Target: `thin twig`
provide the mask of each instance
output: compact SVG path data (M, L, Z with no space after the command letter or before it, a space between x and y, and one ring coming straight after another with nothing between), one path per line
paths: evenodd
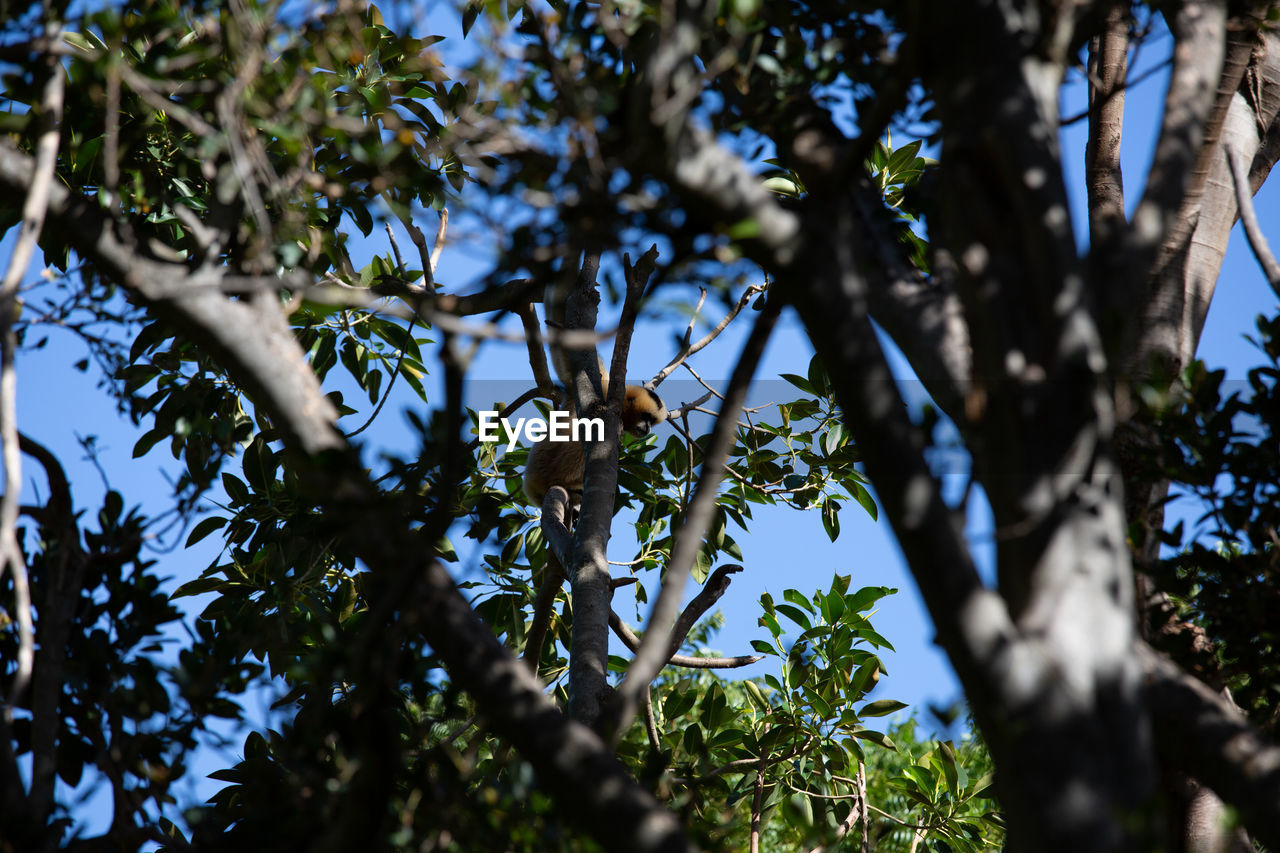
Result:
M723 396L704 380L698 372L690 365L686 361L680 365L687 371L712 395L723 401Z
M644 710L645 726L650 746L654 753L659 753L661 750L661 744L656 725L656 721L653 706L651 691L647 690L644 695Z
M781 305L780 300L772 299L759 316L748 337L730 381L685 521L677 538L661 589L652 610L644 639L626 675L618 688L619 731L625 731L634 715L640 692L650 684L670 655L666 646L684 588L697 554L701 550L703 535L713 516L719 487L733 442L739 413L744 403L749 386L777 320Z
M669 652L668 660L680 647L698 620L721 598L731 582L729 575L744 571L743 566L736 564L726 564L717 568L707 580L703 588L688 604L677 619L671 633L668 644Z
M370 416L360 427L345 435L346 439L350 440L368 428L375 420L389 398L399 376L411 337L416 318L409 320L405 330L405 339L399 350L395 364L385 390ZM388 221L385 228L397 266L397 272L402 276L407 272L405 268L399 247L393 229Z
M1170 57L1145 70L1131 79L1126 80L1124 84L1116 89L1114 93L1120 93L1135 87L1149 78L1164 71L1174 60ZM1088 118L1090 109L1086 109L1076 114L1060 119L1058 124L1063 128Z
M438 227L433 246L429 258L429 265L433 279L438 266L439 259L442 253L445 243L449 218L449 214L447 208L441 208Z
M0 284L0 446L5 468L4 493L0 497L0 574L7 568L12 571L19 638L17 666L4 711L7 721L12 722L12 711L30 682L34 658L34 642L28 572L16 532L22 478L19 437L17 429L15 352L17 343L14 325L20 306L18 291L35 249L46 215L57 157L65 80L63 70L56 57L45 55L44 62L47 76L37 119L40 130L36 146L35 168L22 209L22 225L3 280ZM52 41L60 34L56 28L49 33Z
M729 312L710 332L697 342L691 345L687 342L697 313L691 320L689 329L686 333L685 344L676 356L649 381L648 387L656 387L687 359L701 350L714 341L747 305L755 295L765 291L765 287L761 285L750 285L735 305ZM701 298L698 304L700 309L702 302ZM705 290L702 295L705 299Z
M858 803L855 802L842 822L836 829L833 841L836 845L846 836L858 819L859 811ZM809 853L826 853L830 849L828 845L819 845ZM805 791L799 793L831 799L833 798ZM856 794L842 795L840 799L856 798Z
M668 410L668 419L677 419L682 417L689 411L698 409L713 396L713 392L708 391L694 401L683 404L676 408Z
M673 428L683 436L690 445L695 446L702 452L705 460L706 454L706 450L692 436L686 425L682 425L673 420L669 422ZM751 485L750 481L731 466L726 465L724 470L728 473L743 485ZM713 415L716 413L701 409L696 409L707 414Z
M869 853L869 824L865 764L860 758L858 762L857 786L860 808L860 815L862 827L861 838L861 853Z
M732 657L700 657L677 654L673 654L666 664L685 668L706 669L727 669L744 667L762 660L764 656L754 655L747 655ZM626 648L634 653L642 641L616 612L611 611L609 623L611 628Z
M751 813L750 846L750 853L758 853L762 818L765 771L767 767L767 758L762 753L755 777Z
M1224 148L1233 178L1240 215L1248 241L1266 276L1271 287L1276 294L1280 296L1280 266L1270 248L1268 242L1259 225L1251 197L1247 169L1242 156L1228 144Z
M692 334L702 307L705 301L707 295L707 291L705 287L700 287L700 294L699 299L692 313L687 327L682 340L682 345L687 348L692 340Z
M541 327L532 303L527 302L519 306L517 312L523 325L531 369L539 391L550 394L554 383L550 375L545 349L542 344Z
M535 675L539 675L539 669L542 651L546 638L555 601L565 580L565 575L560 560L556 557L553 549L548 548L547 558L544 568L542 581L539 585L534 602L532 619L527 633L523 658Z

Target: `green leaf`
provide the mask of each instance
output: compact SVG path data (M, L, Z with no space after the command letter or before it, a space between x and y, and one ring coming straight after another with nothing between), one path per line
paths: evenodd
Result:
M859 709L859 716L866 717L878 717L888 715L909 706L905 703L895 700L886 699L874 701Z
M832 542L836 541L840 532L839 514L840 504L833 499L829 498L823 501L821 511L821 519L825 531Z
M937 754L941 764L948 791L955 797L959 796L958 772L954 747L950 741L941 741L938 745Z
M777 656L777 651L769 643L763 640L755 639L750 642L751 647L756 651L762 654L766 655Z
M860 503L874 521L878 520L878 508L873 498L868 490L859 484L854 484L853 490L855 499Z
M243 481L228 472L223 472L222 477L222 484L233 504L243 505L248 503L250 499L250 491Z
M898 591L894 588L879 586L877 587L863 587L853 594L846 596L846 610L854 612L861 612L871 609L878 600Z
M775 638L781 636L783 632L775 616L771 613L765 612L759 619L759 624L769 629L770 632Z
M147 432L135 443L132 454L133 458L138 458L144 455L151 450L153 446L163 439L171 437L171 433L169 430L157 427Z
M465 38L475 23L484 3L474 0L470 0L467 5L462 14L461 27L462 36Z
M214 516L206 518L196 524L186 540L185 547L190 547L215 531L226 525L228 520L226 518Z
M816 394L813 386L808 380L795 374L785 373L778 375L783 379L805 392L811 394Z
M746 692L756 706L763 710L767 710L771 707L767 699L756 683L751 680L746 680L741 682Z
M782 613L806 630L810 629L813 626L807 614L799 608L786 604L778 604L777 607L778 612Z
M804 609L810 613L815 613L814 606L810 600L797 590L788 588L783 592L784 599Z
M217 577L202 577L191 581L178 587L170 597L174 599L216 591L226 587L230 584L225 578Z
M886 170L895 176L908 167L914 165L915 160L922 145L922 140L916 140L896 150L889 158Z
M854 733L857 739L869 741L890 750L896 750L896 747L891 738L883 733L865 728Z

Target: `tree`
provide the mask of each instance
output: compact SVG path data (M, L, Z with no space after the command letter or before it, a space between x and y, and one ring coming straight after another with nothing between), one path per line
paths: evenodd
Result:
M194 526L189 542L224 530L226 556L179 593L213 593L195 641L163 679L134 648L174 615L136 551L144 520L110 498L95 533L80 530L55 461L3 417L7 481L1 522L13 621L4 812L17 848L61 842L53 791L89 763L112 781L114 840L329 847L489 838L522 850L591 843L563 833L554 812L608 848L669 851L772 832L810 844L871 830L866 753L889 744L862 722L899 704L867 701L883 641L864 613L885 590L832 587L761 604L782 679L733 683L659 675L710 608L734 571L729 523L748 530L753 506L781 501L816 510L834 539L842 505L870 503L864 472L900 542L998 770L996 785L1013 849L1156 849L1186 821L1159 781L1183 773L1227 801L1258 840L1280 846L1275 749L1238 709L1152 646L1176 623L1180 589L1157 570L1135 591L1134 566L1155 569L1166 480L1147 465L1153 445L1130 390L1178 377L1193 355L1230 225L1277 157L1277 46L1265 4L850 3L469 4L461 27L487 46L461 73L446 72L432 37L400 35L375 8L344 4L308 15L275 6L129 5L72 22L50 9L5 24L13 141L0 142L0 182L24 203L5 220L20 230L0 313L11 376L17 284L36 239L67 290L43 315L83 332L129 413L152 426L137 451L165 440L187 469L175 495L180 513L220 479L229 511ZM482 313L519 316L539 394L550 392L540 337L567 348L578 411L602 413L605 438L589 443L581 513L571 520L562 489L550 492L537 527L515 507L521 455L465 443L467 343L508 332L464 319ZM758 307L710 434L690 433L691 400L675 410L684 434L656 451L618 438L621 383L638 312L675 279L726 296L726 324ZM287 685L292 717L282 731L251 736L226 788L186 833L153 817L196 732L263 670ZM961 531L965 503L947 504L926 459L934 417L913 417L894 385L871 318L903 349L939 411L958 428L998 528L998 587L983 584ZM1001 837L983 797L983 754L938 744L903 771L923 816L895 819L955 847L979 849ZM1128 53L1164 21L1175 40L1153 168L1132 215L1126 216L1118 156ZM428 402L418 457L372 470L337 420L353 407L323 383L339 363L377 412L397 377ZM663 570L659 594L630 663L608 656L613 581L605 552L618 502L635 506L639 568ZM819 356L773 422L739 424L749 380L782 310L797 312ZM1058 142L1060 89L1087 55L1089 250L1076 248ZM449 205L494 223L500 259L478 293L446 293L435 281ZM50 482L37 545L19 547L15 453L25 445ZM387 253L359 265L340 227L369 233L386 210L418 251L407 265L390 227ZM593 358L601 284L618 295L609 399L602 401ZM460 532L486 544L486 584L470 602L446 567ZM119 675L59 689L70 672L96 673L97 623L112 625ZM427 400L425 325L439 338L443 401ZM540 329L532 307L547 292L566 306L563 326ZM747 827L714 816L748 797ZM705 588L681 612L682 588L695 572ZM568 694L549 697L539 677L563 674ZM24 786L15 754L31 753L32 782ZM682 734L655 731L652 706ZM690 322L676 359L694 354ZM801 631L786 645L779 613ZM421 229L440 210L434 244ZM239 452L243 479L223 468Z

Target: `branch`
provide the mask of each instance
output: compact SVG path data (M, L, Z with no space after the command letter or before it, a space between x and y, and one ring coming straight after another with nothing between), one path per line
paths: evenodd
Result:
M716 339L746 306L756 294L765 292L766 286L752 285L747 288L733 308L726 315L711 331L696 343L690 344L689 339L696 316L696 308L685 337L685 343L680 352L649 381L648 386L655 388L688 358L700 351ZM702 293L702 298L705 298L705 288ZM702 302L701 298L698 303L700 308Z
M572 719L592 727L598 722L607 687L608 635L608 615L612 592L607 556L607 546L616 496L618 456L620 448L620 410L611 405L601 407L600 361L593 347L589 349L565 348L563 353L571 375L568 392L577 403L577 411L583 417L604 416L604 433L600 440L588 441L583 449L585 460L582 504L574 531L572 552L566 566L574 607L568 680L569 712ZM596 326L600 296L597 283L600 253L595 249L585 252L575 280L563 282L564 328L591 331ZM559 318L559 307L548 308L548 317ZM630 329L619 327L620 336L629 338ZM622 388L610 388L611 396Z
M716 393L709 390L701 396L690 402L683 403L679 407L668 409L668 420L673 422L687 415L688 412L698 409Z
M867 272L879 279L867 292L869 312L909 360L915 373L936 404L956 422L963 421L963 401L971 386L972 360L969 328L960 299L951 283L952 277L944 274L940 263L938 272L928 280L915 273L899 276L891 274L892 267L868 265ZM881 235L861 246L892 254L896 245L894 238Z
M703 588L688 604L676 621L672 629L668 644L668 661L683 644L689 632L700 618L721 598L731 582L729 575L743 571L743 566L735 564L727 564L717 568L708 579Z
M1177 225L1177 215L1188 193L1202 188L1193 178L1193 171L1218 98L1218 88L1222 75L1227 29L1225 4L1190 0L1181 5L1170 24L1175 36L1173 64L1165 99L1161 128L1143 196L1135 210L1124 240L1134 257L1127 275L1143 276L1150 267L1161 245ZM1126 282L1129 289L1142 286L1140 278Z
M996 696L995 678L1011 669L1009 657L1019 645L1009 612L996 593L985 588L963 536L961 523L950 512L924 458L924 440L911 420L867 313L867 286L854 259L852 213L838 209L816 211L803 264L787 271L789 279L810 282L809 286L792 290L792 297L818 353L827 365L842 365L829 376L846 424L861 450L867 472L936 626L940 644L945 648L979 714L987 711L983 698Z
M1268 741L1224 698L1143 643L1134 648L1146 673L1146 702L1160 754L1189 775L1211 788L1221 799L1236 809L1248 831L1270 849L1280 849L1280 748Z
M52 452L26 435L18 434L22 452L36 460L44 469L49 490L49 498L40 519L45 542L57 543L47 549L46 560L53 567L45 581L45 597L40 606L41 643L35 659L31 701L31 748L32 758L30 812L45 819L53 814L57 762L56 758L57 732L59 727L58 702L62 687L66 651L87 564L86 556L79 546L79 536L69 483L60 462Z
M683 590L695 559L702 547L704 533L714 514L719 488L731 448L739 414L743 407L750 382L754 375L781 308L781 300L775 297L769 301L757 319L746 341L727 388L694 494L676 539L658 597L653 606L643 640L617 692L618 733L626 730L634 715L641 692L647 688L670 655L669 638Z
M1270 248L1267 240L1260 227L1252 201L1246 165L1242 156L1227 144L1223 149L1234 180L1237 202L1240 215L1248 241L1265 274L1273 291L1280 297L1280 266Z
M855 793L841 799L851 798L855 800L846 816L835 830L832 844L838 846L840 842L856 824L860 816L864 815L864 808L865 804L860 802L861 798ZM832 849L832 845L824 844L814 848L809 853L827 853ZM861 853L867 853L865 842ZM866 838L864 822L864 843Z
M543 579L538 588L533 607L533 614L525 642L525 649L522 658L536 676L539 672L542 651L546 638L555 601L565 580L562 562L550 549L543 572ZM553 487L552 491L565 492L561 487ZM546 528L546 510L544 509L544 531Z
M239 300L228 300L217 291L221 271L205 268L191 271L181 264L162 262L139 252L124 225L109 219L97 205L72 195L56 182L51 188L48 215L81 256L93 264L98 272L125 288L139 302L151 309L157 318L173 324L222 363L256 402L268 403L273 424L292 445L310 454L345 446L336 425L337 411L325 396L302 351L284 319L276 294L257 292ZM34 170L31 160L0 140L0 186L13 191L25 191L27 177ZM190 287L183 295L172 295L175 281Z
M1273 166L1280 158L1280 114L1276 114L1262 139L1258 150L1250 169L1250 182L1251 192L1256 194L1268 177Z
M751 810L749 853L759 853L759 843L760 839L763 807L764 776L767 765L766 757L763 753L759 760L753 785L753 794Z
M550 375L545 349L542 344L541 331L539 321L531 303L524 303L517 310L523 325L531 369L537 385L537 391L544 394L551 394L554 383Z
M702 657L674 654L667 660L666 665L699 669L725 669L738 668L750 665L763 659L763 655L748 655L732 657ZM616 612L611 611L609 623L615 634L629 651L634 652L640 647L641 639L621 618Z
M542 301L542 292L536 280L527 278L515 279L473 294L460 295L444 293L436 293L402 278L383 278L368 289L377 295L401 298L411 302L420 310L439 311L459 317L505 310L513 310L525 303Z
M858 762L857 789L862 830L861 837L860 853L869 853L870 848L869 835L869 822L865 763L860 758Z
M646 733L651 750L656 754L661 752L661 740L657 729L654 711L651 691L646 691L644 697L644 718Z
M599 738L583 726L570 722L544 693L543 685L503 646L470 607L442 563L425 557L421 536L403 525L403 514L388 511L365 468L335 428L336 417L283 318L273 292L231 302L206 285L217 282L216 270L190 270L138 253L120 225L108 220L99 209L53 184L48 215L62 227L76 251L105 276L210 352L271 420L288 448L305 454L300 472L332 521L351 537L353 553L371 569L373 587L401 592L389 610L396 621L370 620L369 632L420 635L440 657L459 686L470 693L496 733L509 740L533 766L565 815L600 840L637 853L692 850L676 818L636 782ZM0 186L10 192L26 192L32 161L0 140ZM193 284L192 295L157 300L155 290L176 280ZM395 655L383 665L395 665Z
M1129 39L1128 10L1119 3L1108 7L1104 31L1089 41L1089 126L1086 153L1086 183L1088 198L1090 245L1102 245L1125 224L1122 175L1120 161Z
M638 76L636 90L628 102L631 149L625 152L626 159L635 164L649 164L657 173L668 177L691 207L699 208L718 222L752 222L759 228L753 241L778 264L790 263L802 241L800 217L784 208L775 195L764 187L761 180L736 154L718 143L710 130L695 124L687 92L698 85L699 65L696 56L703 39L704 21L696 19L697 13L714 14L715 4L684 3L667 5L663 10L675 8L677 19L666 18L662 23L663 31L647 63L647 74Z
M0 446L5 470L4 491L0 498L0 576L7 568L13 576L15 618L18 624L19 645L13 682L7 694L4 712L7 723L12 721L12 712L30 682L34 661L34 640L28 572L16 531L22 479L19 440L17 425L15 353L17 342L14 326L20 307L18 292L44 225L57 158L65 79L61 65L56 57L47 54L41 58L46 77L37 118L36 158L23 201L21 228L0 287ZM52 38L59 34L55 28Z

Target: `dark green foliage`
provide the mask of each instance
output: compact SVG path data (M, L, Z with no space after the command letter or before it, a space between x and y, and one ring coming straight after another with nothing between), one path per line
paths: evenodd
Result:
M1280 468L1280 317L1258 317L1255 342L1266 358L1263 364L1250 370L1241 388L1225 381L1225 370L1210 371L1198 362L1188 368L1170 406L1158 416L1155 433L1162 439L1159 474L1173 480L1177 489L1197 498L1204 512L1186 533L1181 522L1166 535L1167 544L1184 549L1160 565L1156 578L1173 597L1182 614L1205 631L1215 650L1210 663L1198 656L1197 637L1188 631L1169 639L1170 647L1208 681L1229 686L1236 701L1257 724L1275 733L1280 725L1280 630L1274 614L1280 613L1280 539L1280 487L1276 474Z

